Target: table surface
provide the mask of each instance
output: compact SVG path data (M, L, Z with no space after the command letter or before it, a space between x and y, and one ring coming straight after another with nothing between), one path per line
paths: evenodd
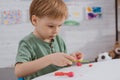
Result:
M120 80L120 59L115 59L113 60L106 61L96 62L92 63L84 64L81 66L77 66L75 65L68 67L58 70L59 71L66 72L70 72L70 71L74 72L74 76L73 77L63 76L55 76L54 74L55 72L50 73L39 77L32 79L35 80ZM90 64L92 64L92 67L89 67Z

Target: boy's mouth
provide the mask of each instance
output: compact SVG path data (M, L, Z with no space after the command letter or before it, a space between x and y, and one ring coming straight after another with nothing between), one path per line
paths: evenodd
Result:
M50 36L50 39L52 39L56 36Z

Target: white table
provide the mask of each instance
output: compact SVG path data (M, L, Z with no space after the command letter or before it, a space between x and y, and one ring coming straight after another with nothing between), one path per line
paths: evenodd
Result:
M57 71L69 72L72 71L74 72L74 77L60 76L54 76L54 73L56 72L51 73L38 77L32 80L120 80L120 59L114 59L116 60L112 60L99 62L94 63L84 64L83 65L79 67L75 65L70 67L64 68ZM94 66L90 67L89 67L89 64L91 64Z

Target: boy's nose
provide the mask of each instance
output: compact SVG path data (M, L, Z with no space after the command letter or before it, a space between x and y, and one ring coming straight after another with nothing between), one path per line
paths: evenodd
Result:
M53 33L56 34L59 32L59 28L57 26L55 29L54 27Z

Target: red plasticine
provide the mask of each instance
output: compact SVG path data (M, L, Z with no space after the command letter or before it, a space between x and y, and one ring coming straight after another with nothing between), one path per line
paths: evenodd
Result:
M55 72L55 76L64 76L64 73L62 72Z
M89 63L89 67L92 67L94 65L90 64Z
M83 65L79 62L77 62L76 64L77 66L81 66Z
M73 77L74 75L74 73L72 72L70 72L66 74L68 77Z
M55 72L55 76L62 76L67 75L69 77L73 77L74 75L74 73L72 72Z
M81 58L78 54L77 57L77 59L80 59Z
M79 61L75 64L78 66L82 66L81 62ZM78 56L77 54L77 60L81 59L80 58L79 54Z

